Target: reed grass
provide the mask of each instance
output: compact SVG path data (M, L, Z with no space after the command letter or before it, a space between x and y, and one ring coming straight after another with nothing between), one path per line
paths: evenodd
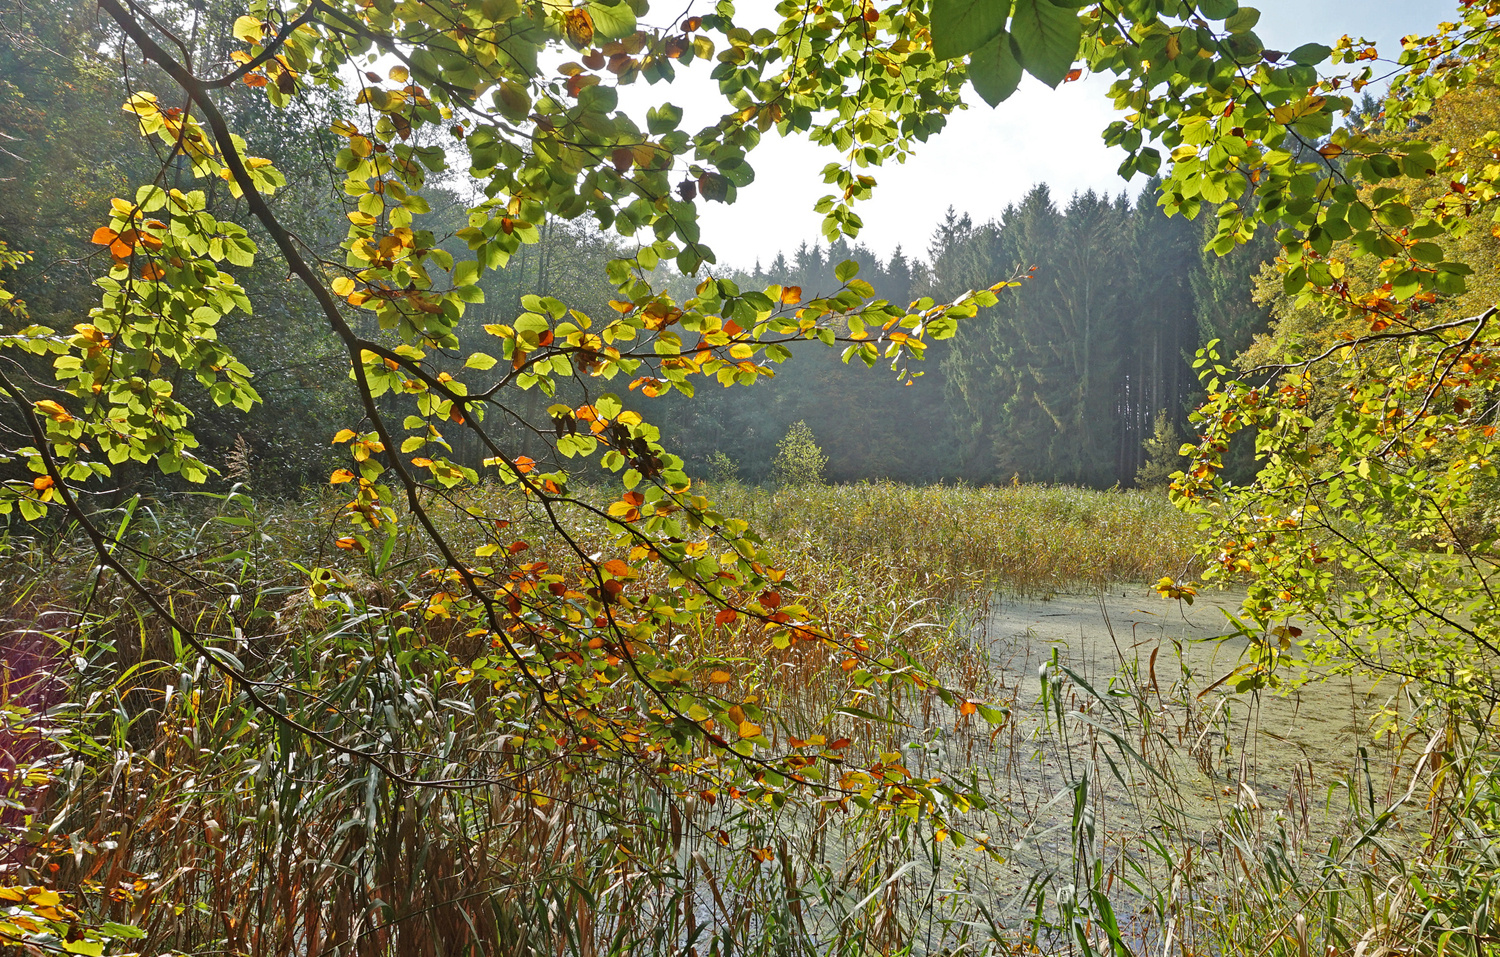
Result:
M847 713L852 687L835 659L775 649L751 633L701 627L673 637L695 654L724 661L736 684L796 726L851 739L850 756L898 755L914 773L967 781L988 799L943 823L793 797L784 807L664 787L654 769L623 761L580 775L567 759L525 765L451 670L474 654L461 635L400 611L434 561L415 535L402 540L381 576L364 559L333 547L336 502L256 503L238 494L136 506L112 516L125 545L166 557L137 568L178 615L217 635L264 687L317 702L330 716L320 730L352 749L383 745L408 756L407 774L464 772L484 785L426 790L395 784L370 765L315 744L260 711L107 573L69 530L6 541L0 564L6 649L49 642L38 683L6 679L3 702L19 768L5 776L13 876L63 889L90 918L139 925L142 951L258 955L639 954L1235 953L1264 954L1488 953L1496 798L1483 743L1454 723L1376 757L1321 802L1336 828L1289 827L1288 818L1231 798L1208 818L1187 797L1222 770L1187 746L1213 717L1188 676L1164 689L1128 669L1108 681L1055 659L1036 699L1002 676L982 629L995 592L1035 596L1193 572L1193 526L1157 496L1060 488L919 488L880 484L768 490L729 484L711 491L724 510L751 519L829 627L924 662L964 694L1008 709L1012 718L996 729L914 690ZM465 493L515 523L543 560L565 546L539 514L498 488ZM333 605L310 600L306 568L333 567L345 583ZM564 518L569 536L609 549L606 530L582 513ZM1448 755L1448 778L1420 778L1435 752ZM1432 801L1394 801L1418 778Z

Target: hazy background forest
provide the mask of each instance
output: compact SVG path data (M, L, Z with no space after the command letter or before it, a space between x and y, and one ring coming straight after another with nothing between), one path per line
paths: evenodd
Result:
M746 289L795 284L809 296L838 290L834 266L853 259L878 297L902 304L927 296L939 302L1018 273L1029 278L950 341L935 343L914 382L840 363L837 351L805 350L749 395L703 387L691 402L679 396L633 400L697 474L706 475L716 452L746 481L767 480L777 444L796 421L805 421L828 458L827 479L1066 483L1101 488L1135 485L1160 415L1175 447L1200 392L1188 364L1199 346L1216 339L1231 357L1267 326L1268 309L1248 297L1252 279L1273 249L1267 237L1222 258L1203 249L1215 218L1168 218L1157 206L1152 182L1136 194L1055 196L1041 183L996 221L976 222L960 209L912 211L932 222L929 245L880 258L861 244L793 245L769 216L752 224L766 251L759 261L718 272ZM29 306L33 321L69 329L97 302L92 276L103 250L89 242L100 208L152 173L157 163L117 105L124 95L96 11L88 0L61 0L45 7L7 4L0 36L0 232L12 248L34 252L9 285ZM219 327L220 336L253 370L263 404L253 433L195 389L183 388L206 461L263 492L287 494L320 482L330 467L329 427L354 414L354 393L328 387L327 366L338 361L310 304L288 285L285 264L266 254L238 275L261 314L276 312L274 326L239 313ZM508 269L485 273L485 303L474 307L484 323L515 317L523 292L555 296L592 317L611 314L605 264L625 251L618 238L554 219ZM273 202L299 234L327 240L345 229L341 189L327 169L340 139L327 128L333 104L314 91L266 123L257 147L287 173L289 185ZM427 194L432 211L418 220L460 255L465 198L440 186ZM233 43L226 18L209 5L192 19L192 36L207 58ZM269 108L247 88L231 98L246 123ZM230 211L237 201L210 189L210 210ZM533 393L525 413L535 425L542 401ZM478 462L479 450L457 447L458 456ZM678 295L692 291L680 278L671 283Z

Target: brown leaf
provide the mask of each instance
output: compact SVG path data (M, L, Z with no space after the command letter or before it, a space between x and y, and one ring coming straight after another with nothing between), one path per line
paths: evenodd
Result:
M580 49L589 46L594 36L595 30L591 16L585 8L576 7L564 13L563 17L565 32L570 43Z

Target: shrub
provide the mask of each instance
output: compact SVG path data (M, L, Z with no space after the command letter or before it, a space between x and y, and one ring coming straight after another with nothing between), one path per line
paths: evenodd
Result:
M777 447L777 452L773 460L773 479L778 484L792 486L821 485L824 481L824 472L828 459L817 444L811 428L804 422L800 420L791 426Z

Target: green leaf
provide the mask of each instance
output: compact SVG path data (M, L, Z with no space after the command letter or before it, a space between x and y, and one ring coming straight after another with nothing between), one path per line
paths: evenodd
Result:
M588 11L593 20L595 35L607 39L620 39L635 33L637 24L635 13L629 4L622 0L612 5L593 2L587 4Z
M1026 71L1048 86L1055 88L1064 81L1078 53L1082 37L1082 25L1077 14L1054 5L1048 0L1018 0L1012 20L1012 36L1016 44L1020 62Z
M145 932L137 927L130 925L112 922L105 922L96 929L103 936L122 939L140 939L146 936Z
M753 168L747 163L741 160L731 160L720 164L719 170L734 186L742 188L753 182L755 177Z
M1225 19L1224 25L1227 30L1234 34L1242 34L1253 30L1260 18L1260 11L1251 7L1242 7Z
M1008 34L1002 33L997 42L991 44L971 57L969 68L969 77L977 94L987 103L993 107L1009 97L1017 89L1023 72L1014 50L1012 40Z
M717 202L726 203L730 201L730 191L733 185L728 178L718 172L708 172L699 178L698 184L700 192L704 199Z
M593 404L596 412L601 418L607 420L612 419L619 415L623 408L621 401L617 395L610 393L605 393L597 398Z
M1239 9L1237 0L1200 0L1197 6L1200 13L1209 19L1222 20L1234 14Z
M477 282L481 267L477 261L465 261L457 264L453 272L453 282L456 287L471 286Z
M1441 262L1443 258L1443 250L1438 244L1430 242L1420 242L1411 247L1411 254L1416 260L1427 263L1434 263Z
M1289 55L1290 59L1297 64L1307 66L1316 65L1328 59L1332 52L1331 48L1323 44L1311 42L1302 45L1293 50Z
M684 110L667 102L660 107L648 109L647 114L647 126L650 133L654 135L663 135L677 129L682 120Z
M478 352L470 354L464 363L466 367L483 371L494 367L497 363L496 359L484 353Z
M957 57L977 50L1002 33L1011 10L1011 0L934 0L931 15L931 28L934 55L941 59Z
M853 261L846 260L840 263L835 269L835 275L837 280L841 283L846 283L855 276L856 276L859 270L859 264Z

